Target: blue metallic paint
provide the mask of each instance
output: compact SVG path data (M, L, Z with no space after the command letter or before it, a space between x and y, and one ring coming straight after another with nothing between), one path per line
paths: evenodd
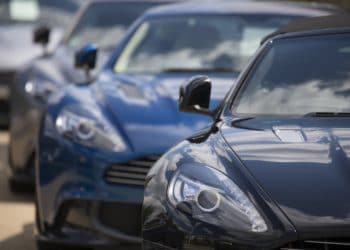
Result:
M93 1L89 2L81 9L71 27L69 27L63 39L52 53L39 57L23 66L18 72L15 81L11 87L10 110L11 108L10 125L9 161L11 168L11 178L31 183L34 181L33 168L35 157L35 142L39 127L39 121L41 120L47 104L45 99L36 98L28 94L25 90L25 86L28 81L37 82L48 82L54 86L56 91L66 85L74 83L85 83L90 80L86 76L85 71L76 69L74 59L75 49L71 47L66 43L70 35L80 24L81 19L83 19L85 13L91 9L94 4L105 3L110 3L112 8L117 8L119 3L123 4L128 1L122 0L103 0L101 1ZM109 58L109 56L114 50L114 48L99 48L96 68L91 71L90 75L93 76L100 70ZM168 1L140 0L136 0L134 4L143 3L148 3L150 6L165 3Z
M60 200L72 199L76 198L73 194L77 191L78 198L111 200L118 201L120 196L123 198L119 201L142 202L143 194L143 189L130 188L123 186L118 187L105 184L103 177L105 169L114 163L121 163L144 156L160 154L176 142L209 124L210 118L179 113L176 104L175 93L171 96L163 90L159 93L155 90L170 82L175 78L173 89L177 90L180 84L191 75L187 74L169 74L161 76L150 76L149 83L144 81L142 85L136 85L135 76L129 76L130 81L134 81L133 85L126 83L127 75L120 77L112 74L102 74L99 81L91 85L71 86L52 96L40 131L39 142L39 187L42 206L43 216L49 223L53 223L54 217L61 204ZM54 125L59 112L66 106L76 106L89 110L96 109L113 122L127 143L128 150L122 153L112 152L82 146L64 138L58 133ZM141 96L133 102L132 98L125 99L118 91L124 85L133 86L143 94L148 92L149 96ZM224 93L231 85L234 74L212 75L217 82L224 82L219 88ZM218 95L212 102L212 106L217 105L220 100ZM80 191L77 187L83 187L83 190L94 190L91 192ZM49 195L54 192L55 196ZM76 185L67 184L71 182Z

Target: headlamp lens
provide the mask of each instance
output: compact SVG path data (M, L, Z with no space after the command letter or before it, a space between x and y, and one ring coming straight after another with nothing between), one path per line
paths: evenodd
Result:
M171 182L168 189L168 198L171 204L176 207L183 203L190 204L193 218L216 225L222 225L226 224L229 227L237 227L242 230L248 230L254 232L263 232L267 231L267 226L264 220L254 205L239 187L229 178L220 172L207 166L193 164L195 165L185 165L176 173Z

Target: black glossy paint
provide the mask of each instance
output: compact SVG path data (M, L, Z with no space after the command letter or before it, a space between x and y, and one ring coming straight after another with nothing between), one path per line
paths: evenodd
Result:
M265 50L266 46L273 46L273 41L268 41L252 62L240 76L238 80L237 88L231 90L222 106L219 119L214 122L213 126L176 145L157 162L148 174L143 205L143 229L144 249L278 249L293 242L311 239L327 239L350 238L350 171L350 117L293 117L283 116L239 117L232 115L230 108L231 100ZM235 225L228 225L223 220L219 226L194 219L189 210L184 207L175 207L170 203L167 195L169 184L175 173L185 165L189 168L199 164L216 169L236 183L255 206L267 223L268 231L261 233L245 232ZM317 34L311 31L303 34L280 36L275 39L284 39L300 37ZM296 133L301 135L301 141L288 140L283 133ZM337 33L333 30L316 33L321 36L328 32ZM341 33L350 33L350 29L342 29Z
M350 118L343 117L339 118L291 118L287 119L265 118L252 119L239 123L240 127L225 125L221 127L221 132L232 149L240 158L242 162L252 174L265 191L273 198L295 226L301 238L316 237L338 237L342 235L349 236L350 226L350 218L349 214L350 202L348 198L350 194L350 174L349 170L350 162ZM294 131L300 131L306 140L298 143L282 141L276 133L277 130Z
M145 240L158 243L168 247L184 249L186 247L190 247L194 249L208 245L223 247L227 244L235 243L235 247L243 246L249 244L256 247L269 246L278 246L286 242L292 241L297 239L294 228L284 216L282 212L263 190L259 188L258 184L250 174L243 166L237 156L232 152L220 133L220 131L214 132L212 130L209 137L203 142L198 143L194 140L192 143L185 141L177 145L158 161L148 175L148 182L146 186L143 210L144 221L143 236ZM269 231L262 234L257 234L253 233L249 234L241 232L239 228L234 231L228 231L222 228L215 227L209 224L197 221L172 206L167 199L167 188L171 179L180 166L184 164L195 164L199 162L204 165L213 167L231 178L254 200L254 204L259 204L259 209L264 212L265 218L270 218ZM153 249L153 245L145 249Z

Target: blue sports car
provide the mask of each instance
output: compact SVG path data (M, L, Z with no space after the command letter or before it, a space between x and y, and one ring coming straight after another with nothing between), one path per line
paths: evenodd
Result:
M41 117L46 108L46 101L49 95L64 85L74 82L86 82L86 77L84 72L76 69L74 63L73 56L76 51L89 42L93 42L99 46L100 50L99 56L96 63L97 67L96 71L104 64L109 54L118 42L124 35L128 26L149 7L159 5L163 1L141 0L134 1L122 0L95 0L87 2L81 10L73 24L67 31L62 41L53 53L44 55L38 58L20 70L12 86L11 93L11 105L9 155L10 176L9 181L10 186L13 191L20 191L28 189L28 184L34 185L35 141Z
M95 81L91 83L67 86L50 97L46 114L42 122L38 140L37 189L37 219L41 242L52 241L74 244L95 244L140 243L140 222L145 176L152 165L165 150L178 141L209 124L211 119L200 115L191 115L180 113L177 107L178 90L181 83L194 74L208 74L215 82L212 91L211 107L217 106L233 83L238 73L256 51L262 37L291 20L307 16L325 15L329 12L295 5L285 5L272 2L248 2L244 3L223 1L214 3L206 2L183 3L159 7L147 12L134 24L113 54ZM83 65L87 68L93 65L92 56L96 51L92 48L81 52L76 64Z
M62 37L63 31L84 0L43 0L29 1L1 0L0 3L0 90L0 125L3 129L9 125L9 106L10 90L13 83L16 72L27 63L42 53L42 47L32 42L32 33L36 26L45 25L51 27L51 40L47 47L48 50L53 49Z

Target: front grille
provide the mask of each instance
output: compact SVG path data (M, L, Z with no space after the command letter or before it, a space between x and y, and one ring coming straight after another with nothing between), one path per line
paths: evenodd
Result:
M143 158L134 160L124 163L113 165L109 168L107 170L105 175L105 179L107 183L112 184L122 184L131 185L144 186L146 176L149 170L158 159L158 156L151 156Z
M106 226L117 230L128 235L135 236L140 236L141 228L141 210L142 204L132 204L109 202L101 202L99 209L99 219L102 224Z
M292 243L284 247L280 248L282 250L341 250L350 249L350 239L324 239L320 240L307 240L299 242Z

